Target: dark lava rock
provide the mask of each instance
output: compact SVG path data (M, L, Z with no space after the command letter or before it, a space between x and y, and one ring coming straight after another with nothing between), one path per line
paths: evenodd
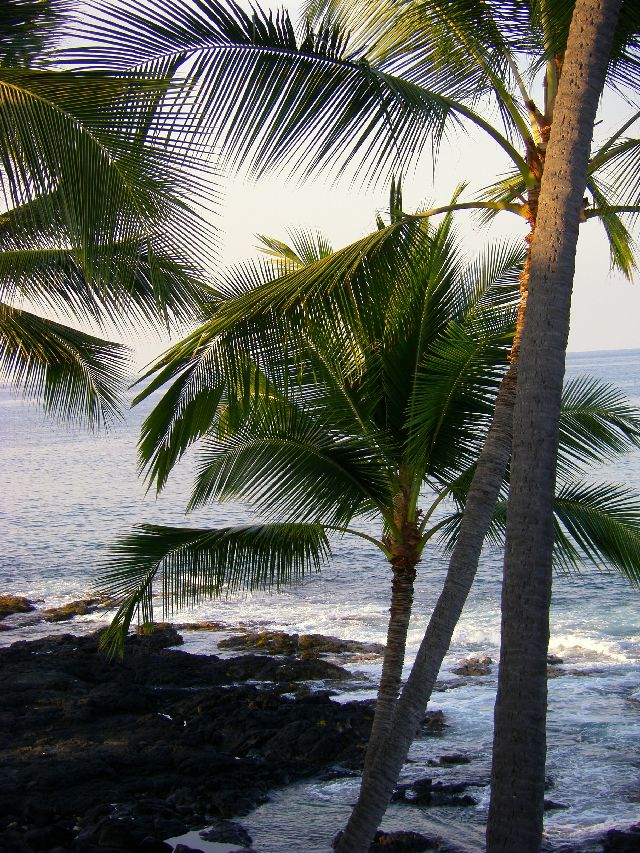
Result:
M446 726L444 714L441 710L436 710L434 711L427 711L423 719L420 724L419 730L422 734L434 736L440 736Z
M233 844L246 848L251 846L252 839L248 832L239 823L227 820L218 820L209 828L199 833L200 837L206 841Z
M640 850L640 822L630 827L626 830L612 829L606 832L602 840L604 853L638 853Z
M544 802L544 811L561 810L568 809L569 807L568 805L556 802L556 801L545 799Z
M79 615L85 615L110 606L111 602L108 598L100 597L96 598L94 597L73 601L60 607L43 609L44 619L50 622L56 622L69 620Z
M171 648L181 641L172 627L159 626L152 633L129 636L123 660L109 660L98 648L99 633L84 636L62 635L0 648L3 690L0 694L0 750L4 751L0 785L0 851L53 850L86 853L161 851L162 839L207 826L212 820L243 815L265 800L269 789L338 766L353 770L361 768L372 719L372 703L333 703L326 692L293 698L297 684L305 680L343 677L346 671L324 660L247 655L229 660L188 654Z
M33 602L26 597L4 594L0 596L0 620L10 615L34 611L36 608Z
M404 831L397 831L391 832L377 831L374 840L369 849L370 853L421 853L425 851L439 850L441 838L430 836L426 836L416 832Z
M563 659L550 653L547 657L547 665L553 666L560 665L564 663Z
M442 767L460 765L465 765L470 763L471 759L463 754L459 753L443 754L438 760L430 759L428 762L429 766L438 767Z
M251 650L265 654L288 655L300 655L304 657L315 657L322 654L337 654L380 655L384 653L384 646L376 643L365 643L316 634L300 635L274 631L262 631L258 632L246 632L241 635L228 638L223 640L218 644L220 648L238 650Z
M479 783L472 783L466 782L447 784L440 782L435 782L430 778L423 778L397 787L392 796L392 801L398 802L400 801L422 806L468 806L477 804L477 799L463 793L472 784L477 787Z
M460 661L458 667L451 669L454 674L462 676L483 676L491 673L491 665L494 661L487 655L481 657L473 656L468 657Z
M220 632L227 630L229 630L229 626L222 623L207 621L202 622L188 623L180 623L175 625L175 628L179 631L183 631L192 632L197 631Z

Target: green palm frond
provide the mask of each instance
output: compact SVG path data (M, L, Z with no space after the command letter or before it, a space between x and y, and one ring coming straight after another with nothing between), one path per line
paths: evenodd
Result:
M433 471L434 476L450 477L452 472L462 472L476 457L491 419L495 397L502 377L507 367L507 357L513 336L514 316L510 313L486 317L482 331L477 321L472 331L453 321L432 348L417 375L411 410L411 438L407 454L422 461L422 466Z
M607 483L569 483L561 489L555 500L555 514L583 555L600 568L614 568L635 586L640 586L640 495L629 489Z
M96 338L63 325L0 303L0 376L28 396L38 398L48 413L67 420L85 422L93 427L120 415L120 409L128 375L128 350L123 346Z
M21 209L14 219L22 234L44 222L58 246L64 242L76 253L87 275L98 277L100 269L109 268L109 247L121 254L128 245L134 257L141 242L157 243L159 236L180 256L204 257L211 227L194 212L194 205L208 205L213 197L213 186L203 170L206 155L199 159L196 146L188 169L185 164L186 147L178 141L170 152L161 131L158 107L167 90L166 81L134 75L114 77L98 74L0 67L0 173L8 207Z
M101 593L117 599L120 603L112 623L101 639L102 646L112 653L122 654L124 639L135 614L145 623L152 622L154 610L154 582L159 579L163 611L194 605L204 600L238 592L277 588L301 579L310 572L318 572L331 554L325 532L319 525L291 524L256 524L216 529L177 528L145 525L136 528L112 548L107 565L97 584Z
M602 570L615 570L635 586L640 586L640 495L632 490L610 483L595 483L571 482L562 486L554 501L554 545L553 562L555 570L578 573L586 560ZM498 501L487 535L487 541L498 550L504 549L507 512L507 500ZM462 518L462 510L451 514L440 533L440 540L447 551L452 551Z
M238 430L226 438L206 438L198 459L198 470L189 510L214 500L249 499L262 513L277 519L299 519L344 527L354 516L385 512L390 503L392 492L388 474L379 455L365 436L337 434L330 423L325 423L289 402L267 397L256 405L251 418L246 418Z
M507 357L515 326L515 313L518 296L518 278L523 258L522 247L512 242L504 242L491 246L465 270L457 281L448 285L460 293L457 309L440 332L432 337L415 370L414 388L408 410L409 441L407 447L407 457L422 460L422 464L437 476L446 476L445 471L462 471L473 462L487 426L499 384L507 365Z
M278 274L283 274L330 256L333 252L331 246L323 235L318 232L297 228L289 232L289 244L268 236L258 235L260 250L272 259L276 266Z
M610 189L592 175L587 182L587 188L591 192L595 206L593 213L597 212L597 216L605 231L608 241L612 268L617 269L624 274L627 279L632 280L637 264L633 238L629 230L611 202ZM587 211L587 217L591 217L592 211Z
M136 241L135 245L125 243L104 247L103 265L99 255L93 259L100 265L85 271L82 253L65 247L31 244L12 247L0 238L0 298L17 304L25 300L35 307L73 314L77 318L101 324L107 320L118 328L139 328L140 323L165 326L195 318L209 292L202 280L202 272L184 258L172 256L163 246Z
M613 86L624 94L627 89L637 91L640 72L640 10L634 0L623 0L620 10L614 41L612 47L607 78L608 85Z
M67 0L3 0L0 10L0 65L7 67L29 65L36 57L40 57L45 49L59 36L62 24L66 16L71 10L71 3Z
M165 0L142 12L129 0L116 4L99 2L80 29L87 43L73 53L73 58L96 67L122 70L138 63L140 67L172 57L182 63L180 74L188 86L188 107L176 121L181 127L213 134L227 164L235 168L241 161L249 161L257 171L285 167L309 174L322 167L366 169L369 180L393 169L403 171L430 143L436 152L446 128L465 118L485 128L526 175L528 166L506 138L457 98L456 77L435 66L431 75L422 72L420 85L393 72L372 48L371 56L365 46L351 49L347 32L328 18L313 30L308 26L298 41L286 10L271 14L254 4L249 14L231 1L205 0L196 6L185 4L176 19L174 4Z
M640 446L640 413L615 386L590 377L581 377L566 382L563 392L559 426L560 436L558 459L558 473L562 480L575 474L576 467L611 461L622 454Z

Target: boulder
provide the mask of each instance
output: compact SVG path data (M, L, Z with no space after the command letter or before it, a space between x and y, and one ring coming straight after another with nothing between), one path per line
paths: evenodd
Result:
M100 597L94 597L73 601L59 607L51 608L47 608L42 611L44 615L45 620L51 622L57 622L69 620L81 615L86 615L94 612L100 609L108 607L111 603L108 598Z
M491 666L493 662L490 656L470 656L460 661L457 667L453 668L452 672L457 675L464 676L484 676L490 674L492 670Z
M638 853L640 850L640 823L637 823L625 830L613 829L607 831L602 840L603 850L607 853Z
M241 847L246 848L250 847L252 842L252 838L242 825L236 822L228 820L218 820L207 829L199 833L200 838L205 841L231 844L235 844Z
M398 786L392 796L392 801L400 801L422 806L468 806L477 804L477 800L469 795L464 793L470 785L478 786L479 783L462 782L458 783L446 784L439 781L435 782L430 778L422 778L409 783Z
M6 594L0 596L0 620L17 613L24 613L34 611L36 608L34 603L26 597Z
M301 635L275 631L264 631L254 632L246 631L245 633L227 638L219 642L219 647L224 649L239 650L250 650L266 654L285 655L300 655L304 657L316 657L320 655L340 655L377 656L384 653L384 646L377 643L366 643L317 634L305 634Z
M387 832L378 830L376 834L374 840L369 849L370 853L420 853L440 849L440 838L432 836L426 836L420 833L408 831L397 831Z
M470 758L461 753L443 754L438 760L429 760L428 763L431 766L449 766L469 764L472 760Z

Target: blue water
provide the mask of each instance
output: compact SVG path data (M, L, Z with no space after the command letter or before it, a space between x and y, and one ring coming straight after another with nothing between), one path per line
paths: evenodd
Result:
M182 511L189 493L193 461L179 465L162 496L148 495L136 472L136 436L144 411L134 410L124 423L99 436L51 423L35 409L4 390L0 394L0 464L3 476L0 504L0 591L24 594L52 605L84 595L107 558L108 545L138 522L211 526L246 522L253 517L250 508L236 503L214 506L189 518ZM555 841L582 837L603 827L628 824L640 819L640 595L618 577L586 568L576 577L556 577L553 600L551 652L561 656L572 673L550 681L548 772L556 784L550 796L570 808L546 815L546 834ZM360 540L344 540L334 543L334 560L323 573L292 589L211 602L173 618L183 621L207 619L380 641L385 639L389 574L377 549ZM344 780L332 783L307 782L279 793L244 821L262 853L328 850L327 840L343 822L355 794L355 782ZM473 761L459 770L429 771L434 777L487 779L496 673L458 689L436 694L431 706L443 708L449 726L441 740L415 743L404 775L425 776L425 759L453 751L464 751ZM451 679L451 667L466 654L498 654L501 555L486 549L476 582L443 668L443 680ZM480 850L488 792L481 788L480 803L460 816L454 809L391 808L384 826L442 832L472 850ZM612 381L640 407L640 350L570 355L568 375L587 374ZM434 549L421 563L409 644L417 646L444 573L445 561ZM623 483L640 491L640 452L633 453L591 476ZM374 692L378 664L364 663L353 694L366 697ZM212 634L190 634L187 647L197 651L216 651ZM42 625L29 625L0 635L1 644L43 632ZM76 620L76 630L95 628L98 616ZM68 623L45 628L68 632Z

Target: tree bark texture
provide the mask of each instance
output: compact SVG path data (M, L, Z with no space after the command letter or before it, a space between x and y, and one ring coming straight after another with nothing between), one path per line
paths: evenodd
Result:
M392 555L392 593L386 645L373 723L368 746L363 778L367 777L373 757L388 735L400 690L406 650L406 641L412 609L414 584L418 559L418 547L420 535L415 524L406 524L404 532L403 542L394 541L391 545Z
M383 747L374 751L368 770L364 775L358 800L345 829L336 845L337 853L366 853L385 812L430 697L439 671L476 574L481 548L492 516L511 451L512 417L515 394L517 364L515 360L502 382L492 423L485 442L468 495L463 520L450 561L444 587L434 609L409 677L398 701L391 721L386 731Z
M514 435L502 605L502 644L495 720L491 802L487 835L488 853L534 853L541 848L546 740L546 659L548 646L553 538L553 506L560 406L578 231L594 122L620 6L620 0L576 0L555 107L540 194L536 230L532 245L529 297L521 350L514 419Z

